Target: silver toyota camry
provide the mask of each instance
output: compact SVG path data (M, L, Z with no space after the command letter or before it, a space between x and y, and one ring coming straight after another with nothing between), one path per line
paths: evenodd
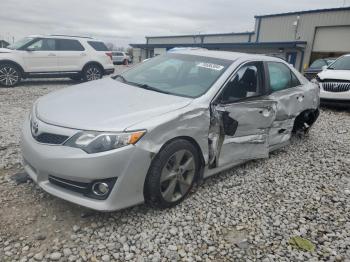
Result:
M286 145L293 133L305 134L317 119L319 112L319 87L307 80L292 67L279 58L220 51L196 50L181 50L156 57L138 65L117 76L77 85L54 92L38 99L23 126L22 139L23 164L26 171L39 186L49 193L66 200L93 209L103 211L117 210L145 202L150 205L161 208L171 207L181 202L188 194L195 183L214 174L249 160L269 157L270 152Z

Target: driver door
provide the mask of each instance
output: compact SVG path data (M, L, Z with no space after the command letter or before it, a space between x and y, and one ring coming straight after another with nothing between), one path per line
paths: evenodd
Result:
M48 38L49 39L42 38L27 46L24 52L23 57L27 73L44 72L53 72L58 71L58 60L56 48L56 40Z
M220 103L213 107L216 110L218 115L222 116L222 138L217 140L222 145L216 145L220 151L216 156L218 160L215 166L219 167L247 160L268 157L269 151L268 140L269 130L276 116L276 106L277 102L266 98L266 88L263 62L250 62L241 66L224 87L219 97Z

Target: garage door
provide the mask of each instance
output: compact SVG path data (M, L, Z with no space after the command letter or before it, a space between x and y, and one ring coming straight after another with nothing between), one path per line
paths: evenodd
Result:
M313 52L350 52L350 26L334 26L330 27L320 27L316 29L315 39L314 41Z

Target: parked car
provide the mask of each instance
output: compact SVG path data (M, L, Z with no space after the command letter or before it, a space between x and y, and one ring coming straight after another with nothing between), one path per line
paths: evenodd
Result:
M124 65L128 63L131 63L132 61L129 55L128 55L124 52L119 52L119 51L117 52L113 51L112 54L113 63L116 64L124 64Z
M8 87L12 87L19 83L22 79L29 78L70 77L71 79L89 81L98 79L105 75L110 74L114 72L114 67L112 61L112 53L110 53L104 43L89 37L82 37L59 35L51 35L49 36L29 36L5 48L0 48L0 85Z
M309 80L310 80L314 79L317 75L319 73L323 70L324 67L329 65L335 61L337 59L335 58L322 58L314 61L310 66L310 67L305 70L304 71L304 76Z
M185 50L155 57L130 69L120 75L77 85L46 95L36 101L30 114L25 120L22 133L22 144L23 164L26 171L37 184L51 194L69 201L92 209L104 211L117 210L145 202L152 206L164 208L178 204L187 196L195 182L249 160L269 157L269 153L287 144L293 132L306 133L318 117L319 89L317 85L308 81L290 65L278 58L220 51Z
M326 104L333 105L337 105L350 106L350 54L343 56L339 58L320 73L318 75L317 80L320 86L320 93L321 103Z

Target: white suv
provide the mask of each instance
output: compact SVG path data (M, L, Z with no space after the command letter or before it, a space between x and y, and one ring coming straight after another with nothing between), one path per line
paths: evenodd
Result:
M341 57L327 67L327 66L324 67L322 72L317 75L316 81L318 81L320 86L320 96L322 104L326 104L340 106L350 106L350 54Z
M5 48L0 48L0 85L11 87L19 83L22 79L29 78L70 77L71 79L89 81L101 78L104 75L110 74L114 72L114 67L112 59L112 54L103 42L94 39L89 37L82 37L59 35L52 35L48 36L29 36Z
M124 52L117 51L113 51L112 54L112 59L114 64L124 64L124 65L128 63L130 63L132 62L130 56L128 55Z

